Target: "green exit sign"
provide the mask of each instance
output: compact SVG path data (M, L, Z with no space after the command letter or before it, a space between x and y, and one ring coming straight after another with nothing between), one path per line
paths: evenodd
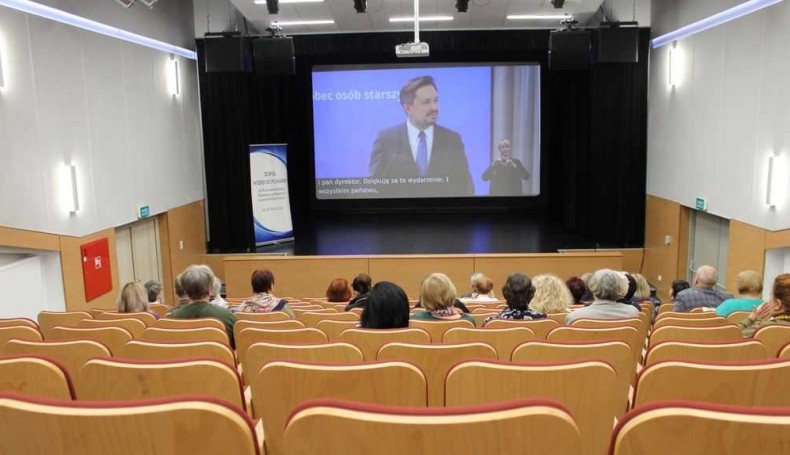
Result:
M696 200L695 208L700 211L707 211L708 209L708 204L706 199L701 197L697 197Z
M150 214L150 210L149 206L145 205L146 206L140 206L138 212L138 218L140 219L147 218Z

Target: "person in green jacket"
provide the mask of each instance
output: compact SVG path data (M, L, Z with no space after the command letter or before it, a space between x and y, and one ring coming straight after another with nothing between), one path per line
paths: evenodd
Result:
M211 269L205 265L190 265L179 277L179 283L189 299L189 304L179 306L170 311L168 317L183 319L214 318L220 320L225 326L231 347L235 347L233 335L233 327L236 321L235 315L229 310L215 306L209 303L209 297L214 279L214 275Z
M455 306L456 300L456 289L452 282L447 275L440 273L433 273L423 280L420 293L422 307L426 310L423 312L413 313L410 318L420 320L444 321L464 319L469 321L475 324L474 319Z

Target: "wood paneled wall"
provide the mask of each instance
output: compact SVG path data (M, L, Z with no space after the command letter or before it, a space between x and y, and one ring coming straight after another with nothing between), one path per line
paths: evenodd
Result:
M108 229L83 237L60 236L60 250L66 310L71 311L77 311L92 308L114 308L118 292L120 288L116 250L115 229ZM112 276L112 290L88 302L86 301L82 268L82 256L80 246L84 244L105 237L109 239L110 264Z
M739 272L746 270L752 270L757 272L763 274L765 263L765 249L766 231L761 228L737 221L731 219L729 227L729 237L726 284L727 289L734 293L736 289L735 280Z
M666 301L671 283L676 278L685 276L682 272L685 268L688 252L688 233L689 225L688 209L675 202L649 195L646 200L645 247L645 257L643 271L643 275L656 285L659 298ZM666 244L666 236L669 236L669 245Z
M175 277L191 264L206 263L205 258L209 256L205 254L206 242L205 219L205 212L203 200L178 207L159 215L160 227L160 249L162 253L163 274L162 278L166 296L166 302L171 303L176 302L173 282ZM223 273L212 266L215 273L222 279Z

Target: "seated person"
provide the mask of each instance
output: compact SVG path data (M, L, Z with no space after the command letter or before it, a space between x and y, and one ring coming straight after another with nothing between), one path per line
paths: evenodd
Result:
M147 294L149 303L161 303L160 298L162 290L162 284L159 282L154 280L150 280L144 284Z
M574 311L567 315L565 324L569 324L575 320L583 318L602 319L638 318L641 311L630 305L625 305L616 301L626 294L628 287L628 281L622 273L609 269L602 269L595 272L589 280L589 285L595 299L593 303L586 307Z
M116 301L116 308L119 313L131 313L146 312L153 315L158 319L161 317L157 314L149 310L148 303L148 297L145 289L139 282L128 282L122 289Z
M752 311L763 302L761 297L763 288L761 275L754 271L741 271L736 278L736 285L738 297L726 300L716 308L715 312L718 316L725 317L736 311Z
M627 281L627 290L624 296L617 300L620 303L632 306L641 312L641 308L638 303L635 303L632 301L637 289L637 283L634 277L630 274L622 272Z
M682 291L691 287L689 282L685 280L674 280L671 285L669 295L670 301L674 302L677 295Z
M574 301L574 305L589 305L593 300L592 295L588 288L586 283L580 277L573 276L566 281L566 285L571 293Z
M209 301L211 304L221 308L228 308L229 306L228 302L221 296L222 283L220 279L214 276L214 280L212 284L211 292L209 297Z
M465 319L475 324L474 319L462 310L456 307L456 291L455 287L447 275L440 273L435 273L428 276L421 284L421 305L426 309L422 312L418 312L411 315L412 319L441 321Z
M731 299L732 295L725 291L717 288L718 276L718 272L714 267L707 265L701 265L696 271L693 283L691 288L681 291L675 296L674 301L673 311L678 312L689 312L696 308L717 308L724 300Z
M772 324L785 325L790 325L790 273L785 273L776 277L772 289L772 298L755 308L739 325L743 331L744 337L751 337L757 329L763 326Z
M651 295L650 285L645 277L640 274L632 274L636 284L636 289L634 295L631 299L631 302L637 304L644 302L652 303L654 307L662 302L657 298Z
M550 274L544 274L536 276L532 279L532 283L535 288L535 295L530 304L530 308L536 312L548 314L559 313L565 313L569 311L569 306L574 303L573 297L565 283L557 276Z
M482 325L484 326L493 319L518 320L527 320L542 319L546 318L546 314L535 312L530 309L529 305L535 294L535 289L529 277L520 273L516 273L509 275L502 289L502 293L507 303L508 307L499 314L485 319Z
M348 302L351 298L351 290L346 279L338 278L331 282L326 292L326 298L328 302L332 302L343 303Z
M360 320L360 327L367 329L388 329L407 328L409 323L409 304L407 295L403 289L394 283L384 281L376 284L367 295L367 302L362 313Z
M189 303L189 299L180 283L180 274L174 279L174 287L177 299L177 306L183 305Z
M255 270L251 276L251 284L253 295L242 303L238 308L236 312L255 313L264 313L268 312L281 311L289 315L290 318L295 318L294 314L286 300L275 297L272 293L275 280L272 272L267 269L262 270Z
M470 302L494 302L498 300L494 296L493 289L494 285L492 280L489 277L481 276L473 283L473 292L471 293L471 297L466 298L462 298L462 301L469 303Z
M356 295L350 300L344 311L349 311L354 308L363 308L366 304L368 294L371 289L372 280L369 275L362 273L357 276L352 282L352 289Z
M209 297L215 278L211 269L205 265L190 265L180 276L180 282L190 301L189 304L178 306L171 311L170 317L182 319L213 318L220 320L225 326L231 347L235 347L233 335L233 327L236 321L235 315L231 311L209 304Z

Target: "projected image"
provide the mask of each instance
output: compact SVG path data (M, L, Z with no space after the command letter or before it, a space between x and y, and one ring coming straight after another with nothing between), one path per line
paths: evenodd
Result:
M540 70L538 65L480 65L476 66L412 67L315 67L313 74L313 97L316 195L318 199L346 199L505 196L533 196L539 194L540 186Z

